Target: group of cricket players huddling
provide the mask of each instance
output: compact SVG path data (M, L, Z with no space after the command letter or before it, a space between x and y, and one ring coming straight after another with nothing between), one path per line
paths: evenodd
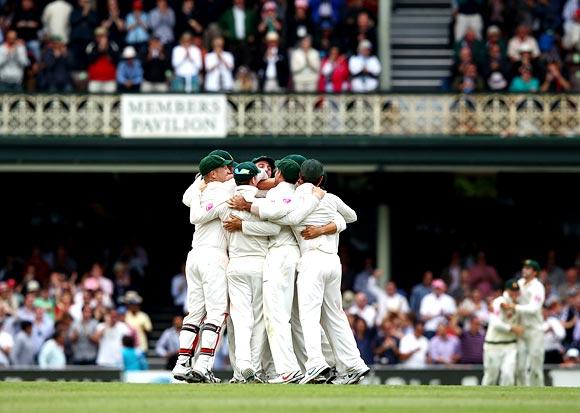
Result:
M275 161L265 156L246 162L236 163L228 151L214 150L199 162L199 175L183 195L183 201L190 209L190 222L195 225L192 246L186 261L187 297L188 314L184 319L179 338L179 356L173 372L175 379L190 382L218 383L212 371L215 352L226 327L231 365L235 371L231 383L313 383L356 384L370 371L362 360L343 308L340 289L342 268L338 254L339 233L357 219L356 213L338 197L321 189L326 178L323 166L319 161L294 154Z
M543 386L544 382L543 367L544 363L544 335L543 326L544 320L542 312L545 299L545 288L538 278L540 271L540 265L535 260L526 260L523 264L521 278L508 280L506 284L504 293L493 301L484 346L484 375L482 385L520 385Z

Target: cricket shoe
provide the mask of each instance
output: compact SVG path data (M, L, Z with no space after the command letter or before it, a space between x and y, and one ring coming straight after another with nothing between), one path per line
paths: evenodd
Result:
M258 376L256 372L249 368L248 368L241 371L242 376L243 376L246 383L264 383L264 380L263 380Z
M331 382L332 384L341 385L357 384L370 372L370 368L366 367L359 369L351 371L337 377Z
M241 379L234 377L233 377L229 380L229 384L244 384L246 383L245 379Z
M221 383L220 379L215 377L212 371L208 370L201 371L199 370L192 370L192 375L196 381L192 381L194 382L207 383L211 383L215 384L217 383Z
M324 384L331 384L338 376L338 372L336 368L337 367L332 367L330 371L326 377L325 378Z
M193 382L194 378L193 374L192 373L192 368L185 364L177 363L172 371L172 374L175 379L181 381Z
M313 382L316 379L320 376L322 376L326 374L330 371L330 367L329 366L325 364L326 365L322 365L308 369L304 377L300 380L299 384L305 384Z
M299 370L296 371L282 374L281 374L269 380L268 379L268 383L273 384L282 384L295 383L300 381L304 377L303 373Z

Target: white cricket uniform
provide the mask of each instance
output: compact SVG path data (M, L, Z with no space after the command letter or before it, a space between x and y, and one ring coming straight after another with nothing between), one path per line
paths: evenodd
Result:
M542 310L545 299L545 289L541 282L536 278L527 283L523 277L518 282L520 289L520 297L515 308L518 315L525 330L523 336L518 339L518 348L516 378L516 385L540 386L544 386L544 376L543 372L544 356L544 335L542 327L544 321L543 318Z
M339 234L323 235L311 240L306 240L300 235L307 225L322 226L334 220L338 214L342 215L347 223L357 221L356 213L335 195L327 193L313 212L298 224L292 226L302 254L298 266L297 290L300 319L303 330L306 350L308 357L306 364L306 371L328 364L323 356L320 332L320 324L329 339L336 361L340 360L342 366L336 365L340 373L364 368L365 364L361 358L346 316L342 308L342 301L340 290L342 268L338 254ZM299 186L296 192L308 192L312 188L308 184ZM264 212L260 209L261 217Z
M212 213L223 221L234 215L238 217L247 223L252 223L251 227L253 235L248 235L247 231L239 231L227 233L228 243L229 262L226 273L230 303L230 316L232 320L235 342L235 363L238 370L242 371L250 369L255 373L267 369L261 362L265 358L266 334L263 317L263 295L262 291L264 262L268 252L269 236L279 235L280 226L270 222L262 221L257 217L249 212L230 209L225 202L219 205L215 206ZM258 190L255 186L241 185L236 187L235 195L240 195L252 203Z
M210 369L223 325L227 316L227 293L226 270L228 263L227 249L228 245L225 231L220 220L208 216L214 206L223 203L232 196L234 187L230 181L223 183L215 182L209 183L203 192L198 191L201 179L197 179L184 194L183 201L190 209L190 222L196 226L192 242L192 249L189 253L186 261L187 299L188 315L184 318L182 330L180 334L180 363L184 362L190 357L195 355L193 368L200 371Z
M501 303L513 303L507 291L501 296L496 298L492 304L492 311L489 317L489 322L484 344L484 375L482 381L482 385L497 385L499 380L499 385L504 386L510 386L514 385L515 379L516 359L517 353L517 336L510 330L513 326L518 324L518 317L514 310L507 311L501 308Z

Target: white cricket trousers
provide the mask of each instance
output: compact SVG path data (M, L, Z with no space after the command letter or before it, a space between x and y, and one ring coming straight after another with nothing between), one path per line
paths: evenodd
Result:
M179 339L180 343L179 358L178 362L183 363L188 362L190 358L194 357L193 369L202 371L211 367L212 361L227 314L227 291L226 270L228 263L228 258L225 251L215 248L200 248L189 252L186 262L187 300L189 313L185 316Z
M307 371L313 368L328 364L323 356L321 341L320 327L321 325L328 338L336 360L341 362L347 371L366 367L361 357L346 316L342 308L342 299L340 289L342 268L338 254L329 254L316 250L303 253L298 266L297 288L300 320L302 326L306 351L308 358L306 365Z
M498 378L500 386L513 386L515 382L516 359L517 353L517 345L515 342L507 344L497 344L485 343L483 348L484 354L484 375L482 381L482 385L486 386L498 384Z
M535 329L525 329L523 336L519 338L517 345L517 358L516 381L516 385L523 386L544 386L544 375L543 371L545 350L544 349L544 332L539 328Z
M475 14L471 15L461 14L456 15L456 20L454 30L455 41L457 42L462 41L466 33L470 28L474 30L476 35L477 39L482 39L483 20L480 14Z
M227 278L230 303L230 315L233 326L235 346L235 364L239 371L250 369L257 373L267 366L262 366L267 340L263 317L263 299L262 290L263 278L262 274L264 262L264 257L244 257L242 258L231 258L227 270Z
M276 374L282 374L300 370L293 345L291 326L291 321L295 287L297 265L300 258L300 252L298 246L289 245L270 248L264 262L263 273L263 312L265 326L275 367Z

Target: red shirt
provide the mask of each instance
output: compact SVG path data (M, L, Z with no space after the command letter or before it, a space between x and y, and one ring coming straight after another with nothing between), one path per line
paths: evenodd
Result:
M116 67L114 63L110 57L103 54L88 67L88 76L89 80L98 81L116 81Z

